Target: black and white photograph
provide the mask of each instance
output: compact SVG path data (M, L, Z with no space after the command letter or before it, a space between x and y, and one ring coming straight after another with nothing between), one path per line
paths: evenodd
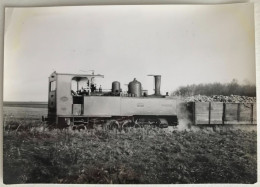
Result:
M257 183L257 116L254 3L238 3L234 4L188 5L101 5L83 6L5 7L4 32L3 104L3 184L253 184Z

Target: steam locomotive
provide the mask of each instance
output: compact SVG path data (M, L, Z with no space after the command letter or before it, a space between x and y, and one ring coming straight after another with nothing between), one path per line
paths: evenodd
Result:
M120 129L130 126L140 126L149 125L164 128L178 125L179 118L184 120L191 125L220 125L253 124L257 124L256 103L248 103L202 102L185 102L177 97L169 96L168 94L164 95L160 94L161 75L149 75L154 77L155 89L155 93L149 96L147 90L144 90L141 83L135 79L128 83L128 91L122 91L119 81L112 82L111 89L105 90L101 87L97 88L96 83L96 78L104 78L104 76L99 74L68 74L53 72L49 78L48 119L49 124L59 127L76 126L91 127L98 125L111 129L115 128Z
M153 75L155 84L155 93L149 96L147 90L143 90L141 83L135 79L128 84L128 90L124 92L121 88L119 80L112 82L111 89L105 91L100 85L99 89L96 85L96 78L104 78L104 75L96 74L68 74L53 72L49 78L48 111L48 123L57 125L59 127L63 127L73 125L79 125L92 126L96 124L105 124L110 128L120 128L132 125L137 125L148 124L164 128L170 125L177 125L178 123L177 111L178 99L170 96L168 94L164 95L160 94L161 75Z

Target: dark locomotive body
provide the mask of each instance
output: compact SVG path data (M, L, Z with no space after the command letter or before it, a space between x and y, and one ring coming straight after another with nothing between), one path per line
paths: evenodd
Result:
M48 114L48 120L50 124L54 124L62 127L64 126L81 124L90 125L101 123L114 122L119 127L129 122L137 124L141 124L143 122L148 123L162 127L168 127L168 125L178 125L177 110L178 101L176 98L160 94L160 87L161 75L154 75L155 81L155 93L152 95L148 95L147 91L142 89L142 84L135 79L128 84L128 92L123 92L118 81L113 81L111 90L103 90L100 85L99 89L95 83L95 78L103 78L103 75L85 74L62 74L54 72L49 78L49 91Z

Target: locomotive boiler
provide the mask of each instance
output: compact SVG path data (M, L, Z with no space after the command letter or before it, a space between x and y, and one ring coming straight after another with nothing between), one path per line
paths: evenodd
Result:
M96 83L96 79L100 78L104 78L104 76L99 74L69 74L53 72L49 78L48 118L49 124L55 124L61 127L70 125L85 124L86 126L100 123L105 124L119 128L131 124L139 125L143 123L154 125L161 127L167 127L170 125L178 125L177 110L177 106L178 102L176 98L160 94L161 75L153 75L155 80L155 93L149 96L147 90L143 90L141 82L135 79L128 84L128 91L122 91L119 80L112 82L111 89L107 90L102 88L100 84L99 88Z

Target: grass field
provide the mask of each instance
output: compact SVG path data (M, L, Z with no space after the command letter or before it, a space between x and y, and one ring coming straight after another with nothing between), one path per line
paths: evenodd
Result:
M47 108L42 108L24 107L20 107L14 106L16 107L5 106L4 108L3 106L3 111L4 117L9 118L7 119L13 118L14 120L16 119L37 120L41 120L41 116L47 116Z
M37 116L41 117L46 110L40 109L39 110L24 108L14 108L4 108L5 115L3 156L4 162L4 183L8 184L13 183L103 183L132 183L141 184L202 183L255 183L257 179L257 156L256 152L257 142L257 133L253 130L246 131L238 130L223 129L216 132L204 130L194 131L187 129L188 130L170 132L155 128L132 128L128 133L113 131L107 131L95 129L81 131L50 129L43 123L37 120Z

